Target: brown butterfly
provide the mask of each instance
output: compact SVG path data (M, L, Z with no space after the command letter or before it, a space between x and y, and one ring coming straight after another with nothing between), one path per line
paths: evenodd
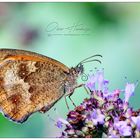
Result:
M76 81L79 75L83 73L84 69L83 68L83 64L88 62L95 61L101 62L97 59L89 60L92 58L97 56L102 57L101 55L95 55L83 60L75 67L69 68L63 64L58 61L48 57L32 52L20 50L10 49L0 49L0 108L4 116L15 122L22 123L27 120L28 117L33 113L39 111L44 113L50 109L61 97L65 96L71 96L75 88L79 87Z

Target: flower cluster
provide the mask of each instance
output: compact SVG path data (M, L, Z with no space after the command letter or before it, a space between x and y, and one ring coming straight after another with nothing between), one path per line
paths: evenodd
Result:
M99 138L103 137L118 138L126 138L124 137L139 138L140 136L140 110L136 111L133 110L133 108L129 107L129 99L133 94L134 96L134 91L137 85L137 82L136 84L132 83L127 83L124 90L121 90L117 89L112 92L109 92L108 87L109 81L104 79L104 72L102 69L101 71L97 71L95 75L90 75L88 80L85 85L90 91L90 98L88 99L84 99L84 101L78 106L73 110L69 112L67 116L67 120L59 119L58 123L57 121L57 127L62 128L64 124L65 128L63 132L62 131L61 137L74 138ZM123 101L119 96L121 92L125 94L125 97Z

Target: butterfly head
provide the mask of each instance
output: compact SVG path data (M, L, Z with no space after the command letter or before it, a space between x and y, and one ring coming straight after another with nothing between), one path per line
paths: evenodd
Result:
M77 76L82 74L83 74L84 70L84 68L83 64L78 64L77 66L73 68L72 66L71 71L72 75L76 76L77 77L79 77Z
M99 57L103 57L100 55L96 55L89 57L83 60L79 63L75 66L77 67L73 67L69 70L69 74L67 78L67 82L65 83L66 87L66 91L68 92L73 91L73 90L77 85L77 79L80 75L84 74L84 64L90 62L96 61L100 63L101 63L101 61L97 59L91 59L94 57L98 56Z
M84 64L90 62L96 61L100 63L102 62L98 59L91 59L94 57L103 57L101 55L97 54L95 55L94 55L83 60L79 63L78 64L76 67L72 68L71 69L72 74L76 76L81 75L84 73Z

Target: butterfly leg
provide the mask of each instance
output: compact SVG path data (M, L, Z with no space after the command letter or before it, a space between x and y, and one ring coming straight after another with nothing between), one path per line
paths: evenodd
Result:
M74 93L71 94L68 96L74 107L75 106L76 108L76 106L72 99L71 100L71 95Z
M75 89L79 87L82 87L84 85L82 84L81 84L77 86L72 90L71 91L71 92L66 94L65 97L65 101L68 109L69 111L69 107L66 99L67 95L75 108L76 106L74 102L71 98L71 97L73 94Z
M75 88L75 89L80 87L84 87L84 88L88 95L89 93L89 92L87 88L86 88L84 84L81 84L76 87ZM68 96L74 106L76 107L76 106L72 99L71 98L72 94L73 96L74 91L73 89L73 92L69 93L69 96Z
M70 109L68 105L67 99L65 98L69 95L64 95L66 105L68 109L69 111Z
M72 99L71 98L72 94L73 95L75 89L83 86L85 84L81 84L77 86L76 86L72 92L71 93L70 92L68 96L71 101L73 105L73 106L77 107L76 106Z
M68 97L72 103L75 108L76 106L72 99L71 98L71 97L74 92L74 90L70 91L72 92L66 94L65 97L65 101L68 109L69 111L69 108L66 97L68 96Z
M81 84L77 86L76 85L75 89L80 87L84 87L84 88L88 95L89 94L90 94L88 90L85 86L85 84Z
M90 93L86 87L84 86L86 85L83 86L87 94L91 94Z
M66 94L65 97L66 107L67 105L68 111L69 109L68 103L66 97L68 96L74 107L76 107L76 105L75 104L71 98L71 97L73 94L75 89L80 87L84 87L84 88L88 94L89 94L89 93L84 84L79 84L81 85L76 86L71 92Z

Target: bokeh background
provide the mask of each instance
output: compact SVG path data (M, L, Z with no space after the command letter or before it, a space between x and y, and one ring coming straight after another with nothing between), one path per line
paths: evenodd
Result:
M103 55L102 64L94 63L85 64L85 70L87 73L91 70L95 71L95 67L99 68L104 68L105 72L105 76L110 82L109 87L110 91L116 88L124 89L126 81L124 77L127 76L128 81L132 82L136 82L136 80L140 80L140 3L0 3L0 48L7 48L22 49L36 52L54 58L70 67L74 66L83 59L97 53ZM68 111L64 99L61 99L52 109L45 114L35 113L23 124L17 124L9 121L0 114L0 137L4 138L15 137L34 137L32 138L41 137L55 137L59 136L60 130L55 127L55 120L61 117L65 118ZM85 97L89 97L85 93L84 89L78 88L72 97L75 103L79 105ZM137 110L140 106L140 85L136 88L135 95L130 99L130 104ZM69 101L70 108L73 109L73 107ZM123 92L121 96L123 97Z

